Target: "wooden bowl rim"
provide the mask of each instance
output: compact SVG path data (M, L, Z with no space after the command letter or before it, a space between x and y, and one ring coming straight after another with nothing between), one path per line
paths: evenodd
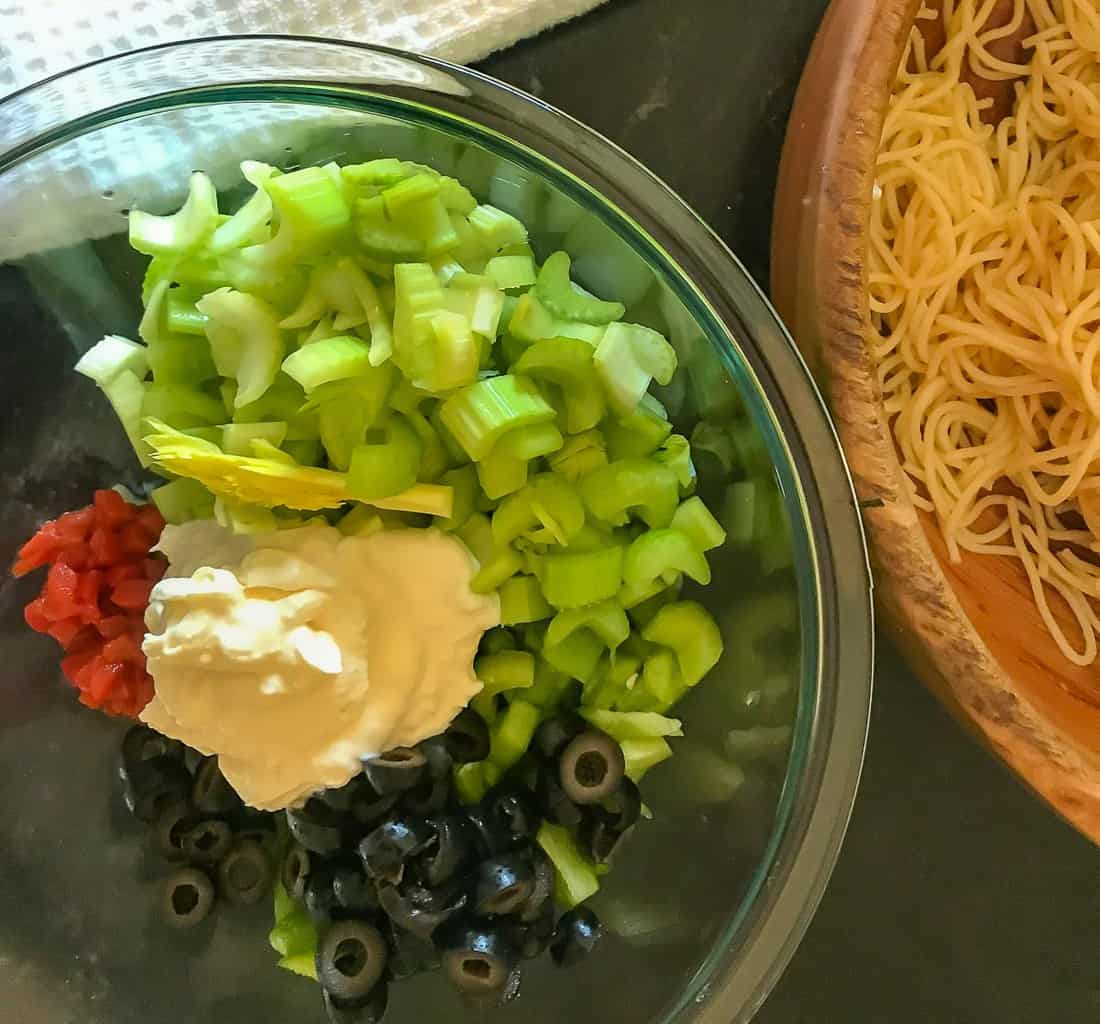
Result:
M788 126L778 184L772 243L772 297L826 393L855 484L876 565L876 596L882 617L920 677L954 710L962 715L1031 788L1092 841L1100 843L1100 751L1089 749L1045 717L1011 675L1004 671L966 612L933 549L908 492L881 401L876 375L864 341L867 319L864 253L876 158L889 91L921 0L833 0L816 38Z

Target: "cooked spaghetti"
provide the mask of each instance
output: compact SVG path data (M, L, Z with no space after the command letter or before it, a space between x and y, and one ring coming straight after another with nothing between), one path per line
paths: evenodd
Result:
M964 551L1008 556L1022 562L1044 623L1068 659L1081 666L1096 662L1100 629L1100 5L1094 0L946 0L941 12L922 11L921 19L942 19L943 33L914 31L890 100L878 162L870 226L869 285L873 349L887 412L916 505L935 514L953 560ZM992 99L979 100L971 86L976 76L1007 89L1009 115L989 125ZM1004 41L1016 34L1020 63L1003 60ZM925 40L937 34L944 43L935 54Z

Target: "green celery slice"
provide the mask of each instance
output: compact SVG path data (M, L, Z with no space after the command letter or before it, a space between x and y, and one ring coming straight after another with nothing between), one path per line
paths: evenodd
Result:
M636 783L640 782L647 772L672 756L672 750L666 739L661 738L624 740L620 745L626 761L626 776Z
M593 429L565 439L562 448L547 457L553 472L575 483L581 480L590 473L607 465L608 461L604 439L601 431Z
M438 524L445 531L451 532L459 530L474 512L475 502L479 487L476 471L472 464L443 472L440 478L440 483L451 487L454 494L454 508L451 516Z
M624 525L635 511L647 525L656 529L669 526L679 502L679 486L675 474L667 467L648 459L623 459L611 463L588 474L581 482L581 491L586 505L593 516L612 526Z
M211 518L214 513L214 496L200 484L193 480L179 478L155 488L151 493L151 498L166 522L178 525L194 519Z
M722 635L712 616L698 602L684 601L666 605L643 630L643 637L648 641L668 648L676 654L685 686L694 687L716 665L723 651Z
M594 347L598 345L606 330L603 326L575 322L556 318L542 304L532 291L520 296L506 322L508 333L521 342L528 343L557 338L569 338L582 340Z
M591 724L620 743L627 740L642 740L658 738L679 737L683 735L682 723L677 719L669 718L653 712L621 712L581 707L580 715Z
M377 511L366 504L356 504L352 509L340 518L336 525L341 533L348 536L354 536L365 537L384 530L385 524Z
M394 358L398 366L413 385L431 391L436 369L436 337L432 322L439 314L447 311L442 290L431 266L426 263L398 263L394 269L395 309L393 326Z
M303 258L329 247L350 223L350 212L342 185L332 174L320 167L307 167L288 173L267 178L264 186L278 215L279 229L270 241L240 250L240 255L247 265L267 270L292 262L300 262Z
M505 581L499 588L499 595L501 611L501 624L508 626L539 621L555 614L544 596L538 580L532 576L513 576Z
M516 217L490 205L483 204L478 206L468 214L468 222L475 235L484 247L492 252L496 252L509 244L526 242L528 235L526 227Z
M460 313L445 310L436 314L430 321L435 343L435 367L431 382L434 391L449 391L468 384L476 379L481 354L480 343L475 339L469 319Z
M614 460L652 456L670 436L672 428L668 421L640 405L633 413L618 419L610 418L601 428L605 437L609 457Z
M224 422L226 411L220 400L196 388L181 385L153 383L146 386L142 407L142 416L160 419L178 428L212 425Z
M122 370L100 386L115 412L142 466L147 468L152 462L147 446L143 440L141 422L146 389L139 378L132 371Z
M564 442L561 434L553 422L548 422L517 428L507 432L499 441L490 456L497 454L506 455L525 461L551 454L561 448Z
M623 414L633 412L646 393L652 380L667 386L676 370L677 361L675 351L663 336L649 328L635 324L612 323L608 326L598 344L594 356L595 370L604 387L611 405Z
M640 587L668 573L683 573L703 585L710 583L711 573L705 556L688 535L674 529L668 528L647 531L633 541L627 550L623 565L623 581L629 586Z
M678 507L670 525L672 529L678 530L688 536L699 549L705 552L719 547L726 542L726 532L699 497L693 496L685 501Z
M250 294L225 288L206 294L195 306L208 318L206 329L217 370L223 376L235 378L238 388L233 405L238 408L257 400L271 387L279 371L285 348L283 336L278 324L280 317L272 306Z
M470 588L473 593L485 594L495 591L508 579L519 573L524 567L524 560L520 554L509 548L496 553L492 559L483 564L470 583Z
M556 871L555 902L564 909L571 909L593 896L600 888L593 864L581 853L568 829L544 822L538 831L537 841L553 864Z
M488 499L497 500L522 488L527 482L529 460L517 458L507 452L495 449L490 454L477 463L477 474L480 486Z
M479 461L487 457L500 437L509 430L554 420L554 408L548 404L532 380L520 375L504 374L481 380L462 389L447 399L440 410L440 418L451 434L472 460Z
M579 434L596 426L604 416L605 404L601 387L594 371L592 347L585 341L567 338L537 341L528 347L512 367L513 372L525 374L537 380L546 380L561 387L566 409L566 430L571 434Z
M533 259L527 254L506 255L495 256L487 262L485 272L493 281L496 287L503 290L525 288L535 284L537 277L537 270Z
M269 421L260 423L240 424L227 424L222 427L222 439L221 446L226 453L235 455L248 456L253 455L252 442L257 439L262 439L277 447L286 439L287 427L286 422Z
M690 444L684 436L673 433L652 456L654 460L668 467L675 473L682 493L687 494L694 490L697 474L692 458Z
M604 301L581 292L574 288L570 280L570 258L566 252L558 251L546 259L539 273L534 291L543 306L553 315L564 320L577 321L595 325L605 325L621 319L625 312L625 307L621 303Z
M546 599L558 609L583 607L616 596L623 579L624 549L618 544L601 549L580 553L547 554L539 560L539 578Z
M272 199L263 185L268 179L281 173L277 168L264 163L246 160L241 163L240 168L245 179L256 188L254 193L230 218L215 229L207 247L211 253L220 254L256 242L271 220L273 211Z
M188 196L183 206L174 215L156 216L140 210L132 210L129 215L129 243L136 251L153 256L179 256L199 248L216 229L218 218L217 194L211 179L200 170L190 175Z
M511 702L504 713L491 730L491 746L488 760L500 770L502 774L514 765L526 752L530 745L541 717L540 709L524 700L518 699Z
M140 380L144 378L148 370L148 355L145 346L117 335L107 335L93 346L79 359L74 368L79 373L101 386L123 372L130 372Z
M551 474L539 474L521 491L505 498L494 512L492 520L493 537L498 545L505 545L540 526L550 531L558 544L566 545L574 538L584 525L584 505L576 488L567 481Z
M379 442L359 445L352 452L347 481L348 493L357 500L371 501L397 494L413 486L416 482L423 448L420 439L406 420L396 412L389 416L380 429L383 437Z
M361 375L371 369L369 357L369 345L357 337L345 336L334 336L302 347L285 358L282 363L282 371L302 386L307 395L320 385Z
M483 692L497 693L512 689L530 687L534 684L535 674L535 656L529 652L523 651L509 650L490 654L482 655L475 659L475 674L484 687Z
M625 641L630 631L630 625L625 612L615 599L609 599L591 605L559 611L549 625L545 639L548 645L556 645L581 628L590 629L609 649L614 650Z

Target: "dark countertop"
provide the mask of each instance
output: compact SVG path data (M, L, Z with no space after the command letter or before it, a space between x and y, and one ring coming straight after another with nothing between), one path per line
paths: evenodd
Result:
M1100 1019L1100 853L1031 797L993 758L974 744L921 687L887 640L880 636L875 705L864 779L845 847L824 902L793 963L757 1019L764 1024L1059 1024ZM783 130L801 65L827 2L818 0L614 0L610 6L483 63L485 70L537 95L594 126L640 159L681 194L728 242L759 281L766 282L770 207Z

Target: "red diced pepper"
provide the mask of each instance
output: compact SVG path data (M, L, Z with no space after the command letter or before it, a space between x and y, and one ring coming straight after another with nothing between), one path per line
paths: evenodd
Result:
M21 577L34 570L53 561L61 548L61 544L57 538L41 530L22 546L12 570L13 574L17 577Z
M87 545L93 565L104 568L116 565L124 559L124 553L122 543L117 534L103 527L100 527L93 531Z
M86 626L79 617L61 620L57 622L51 623L47 631L63 648L67 649L76 637Z
M50 625L50 621L45 612L44 607L45 598L40 596L27 604L24 610L24 619L29 627L39 633L44 633L48 631Z
M119 535L123 550L127 558L134 559L143 559L148 555L151 548L156 541L156 537L151 537L139 522L132 522L124 527Z
M112 587L128 580L139 580L144 578L144 567L143 562L128 562L124 564L115 565L106 570L105 579L108 587Z
M74 686L79 686L83 674L88 667L94 664L98 656L97 650L89 649L78 651L71 651L61 661L62 672Z
M100 594L104 581L102 572L95 570L90 570L78 575L76 591L76 600L79 607L79 614L85 623L93 623L102 617L99 602Z
M75 546L67 547L59 551L55 558L55 564L63 564L77 572L81 572L90 567L91 560L89 549L81 543Z
M63 542L70 545L84 541L95 526L96 518L94 508L89 506L81 509L65 512L50 524Z
M90 674L85 688L98 703L104 702L115 689L124 682L128 667L118 662L110 662L105 659L100 659Z
M165 522L155 505L151 504L136 506L135 518L149 534L155 538L159 537L165 526Z
M126 632L111 640L103 646L102 655L105 661L123 663L132 663L136 664L140 661L142 654L140 645L131 632Z
M133 622L130 616L122 614L118 614L103 617L95 623L95 627L100 636L108 640L129 632L133 632Z
M144 560L143 568L145 577L154 582L159 582L163 577L168 568L168 564L167 560L160 556L154 556Z
M97 525L111 529L118 529L134 519L134 508L125 501L120 494L112 490L97 490L94 495L94 500L93 504Z
M59 562L51 566L43 591L43 613L52 622L72 617L78 613L76 594L78 575L72 568Z
M115 605L124 610L133 611L143 610L149 604L149 597L154 584L149 580L127 580L120 583L111 590L110 599Z

